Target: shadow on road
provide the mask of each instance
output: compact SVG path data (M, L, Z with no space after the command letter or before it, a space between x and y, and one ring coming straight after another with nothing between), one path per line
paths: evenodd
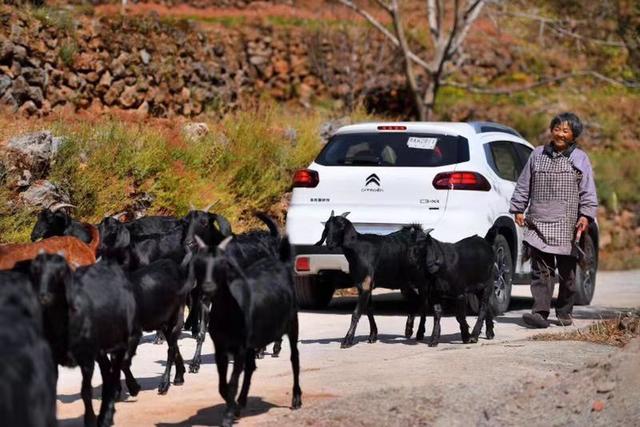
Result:
M161 380L161 376L157 376L153 377L149 377L145 378L135 377L141 387L141 391L145 391L157 389ZM78 393L70 394L58 394L56 398L65 404L74 402L82 398L79 390ZM122 395L118 402L121 402L129 396L125 382L121 379ZM92 396L100 398L102 391L102 386L100 385L92 388ZM169 394L174 386L172 385L169 391Z
M378 334L378 342L388 344L419 345L427 345L429 340L430 332L428 330L424 340L418 341L413 337L409 339L405 338L404 335ZM299 341L302 344L332 344L338 347L342 341L343 337L337 337L335 338L313 339L303 339ZM453 334L442 334L439 342L443 344L446 343L458 343L462 344L461 338L459 333L455 333ZM359 335L354 337L354 345L368 345L368 335Z
M157 423L156 427L192 426L194 425L203 426L217 426L221 425L226 405L224 404L220 404L199 410L196 414L185 420L174 423ZM268 412L272 408L278 408L282 407L263 400L259 397L249 397L246 408L241 411L241 418L258 415Z

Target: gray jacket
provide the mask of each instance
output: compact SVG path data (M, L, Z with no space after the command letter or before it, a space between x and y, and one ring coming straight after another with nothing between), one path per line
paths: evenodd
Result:
M510 204L510 213L523 213L527 210L527 224L528 228L525 232L525 241L535 247L545 252L560 254L569 254L576 217L585 216L591 221L595 220L597 212L597 197L592 167L586 153L574 145L561 154L555 152L549 143L534 149L517 182ZM564 174L557 175L562 184L556 182L549 173L557 174L561 170L565 170ZM564 206L563 213L558 212L558 208ZM566 163L564 169L557 161Z

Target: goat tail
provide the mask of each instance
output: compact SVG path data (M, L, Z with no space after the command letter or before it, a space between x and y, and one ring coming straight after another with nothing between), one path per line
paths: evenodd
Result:
M279 257L281 261L286 263L291 261L293 257L293 252L288 236L285 235L282 239L280 243L279 250Z
M87 230L91 237L91 241L87 244L93 253L97 256L98 250L100 243L100 236L99 231L97 227L91 224L87 223L83 223L84 228Z
M265 213L263 212L257 212L256 217L260 219L268 228L270 232L271 236L278 238L280 235L279 227L278 226L272 218Z
M494 225L488 230L486 235L485 235L484 239L492 245L495 239L498 234L498 228Z

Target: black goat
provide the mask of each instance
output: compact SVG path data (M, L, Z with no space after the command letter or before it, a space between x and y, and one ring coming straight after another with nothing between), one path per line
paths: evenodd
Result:
M226 256L232 258L237 265L244 268L263 258L277 258L280 245L280 235L277 224L266 214L259 212L255 215L267 226L268 230L253 230L233 236L226 246L225 251ZM206 334L210 308L210 303L208 299L197 282L192 294L193 301L201 301L199 312L196 308L190 311L189 317L194 317L193 323L198 325L196 350L189 367L191 373L199 372L202 347ZM206 252L210 244L200 238L199 234L193 234L199 246L198 250ZM281 340L277 340L274 345L272 357L278 357L281 347ZM263 357L264 349L257 349L257 358Z
M0 418L4 427L26 427L56 426L56 373L50 349L42 334L42 318L39 305L27 274L4 270L0 275Z
M291 360L293 375L292 409L301 407L301 390L299 384L298 323L297 308L292 274L290 242L286 238L281 241L279 258L265 257L246 268L241 268L230 258L218 251L217 256L202 253L194 255L192 265L195 278L201 285L203 292L213 301L210 315L209 332L214 343L216 364L219 377L219 392L227 404L222 426L231 426L235 417L246 404L252 375L255 369L255 350L263 347L287 334L291 348ZM234 363L231 378L227 383L228 354L233 356ZM239 376L245 370L241 391L236 403Z
M159 394L165 394L170 386L170 374L172 366L175 362L176 372L173 385L182 385L184 381L184 363L178 347L178 339L182 331L185 301L187 295L191 289L191 283L184 280L186 276L183 272L190 258L185 258L183 266L179 266L171 260L165 259L156 261L129 274L129 279L133 286L136 299L136 330L137 338L131 339L135 346L128 351L133 356L136 350L142 330L147 331L158 330L162 331L167 341L168 346L167 363L158 390ZM129 390L138 386L128 366L124 370Z
M66 324L67 353L71 355L71 361L65 360L67 366L77 363L81 367L82 377L81 395L85 406L84 422L86 426L96 425L96 419L92 404L92 390L91 383L95 361L99 364L103 381L101 406L97 422L101 426L112 426L115 409L115 402L119 387L120 370L129 363L128 349L133 347L132 340L139 336L135 330L136 303L133 289L120 265L108 260L86 267L82 267L72 272L63 257L55 254L40 254L31 262L32 276L41 302L45 308L45 323L60 332ZM56 343L50 341L50 346L55 347Z
M429 291L429 298L432 302L434 309L434 323L432 335L429 346L437 346L440 338L440 321L442 312L441 303L443 298L456 299L456 318L460 326L462 342L467 343L477 343L484 319L486 322L486 335L489 340L495 336L493 320L494 315L490 302L494 294L494 268L495 258L491 244L486 240L478 236L469 237L454 243L444 243L437 240L426 233L417 237L409 252L409 258L423 267L429 276L431 283ZM480 302L479 314L475 326L469 335L469 326L466 321L466 295L470 293L476 295ZM492 228L488 235L488 240L496 232Z
M55 209L46 208L39 212L37 221L31 233L31 241L35 241L41 238L46 238L54 236L72 236L77 238L87 244L92 241L92 236L85 224L74 219L66 212L61 208L74 206L66 204L62 205L58 204Z
M371 294L375 286L402 290L405 295L418 297L410 301L412 312L419 309L423 315L426 311L426 289L424 277L417 265L408 261L407 256L410 244L416 240L416 235L424 233L418 225L409 225L396 232L386 235L360 234L346 217L348 212L336 217L332 211L323 231L321 239L315 245L320 245L325 241L330 249L341 247L349 264L350 276L354 282L359 294L358 302L351 319L351 325L341 344L342 349L353 345L355 331L363 310L366 310L370 326L369 344L377 341L377 328L371 306ZM410 337L412 332L413 314L412 314L405 330L405 336ZM424 337L424 326L422 322L417 334L418 340Z

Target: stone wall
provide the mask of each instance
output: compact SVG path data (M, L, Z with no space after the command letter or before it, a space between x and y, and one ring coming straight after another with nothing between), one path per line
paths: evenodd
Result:
M101 110L107 108L134 110L160 117L175 115L194 116L206 111L223 111L249 99L257 99L264 94L280 101L296 100L305 105L320 97L337 100L349 107L362 100L386 110L407 109L407 98L403 96L404 79L399 59L380 35L367 27L348 30L308 30L298 27L272 27L258 24L204 31L192 22L166 19L155 16L129 18L119 16L99 18L88 16L70 21L54 17L36 18L4 5L0 10L0 103L3 107L26 114L46 114L60 108Z

